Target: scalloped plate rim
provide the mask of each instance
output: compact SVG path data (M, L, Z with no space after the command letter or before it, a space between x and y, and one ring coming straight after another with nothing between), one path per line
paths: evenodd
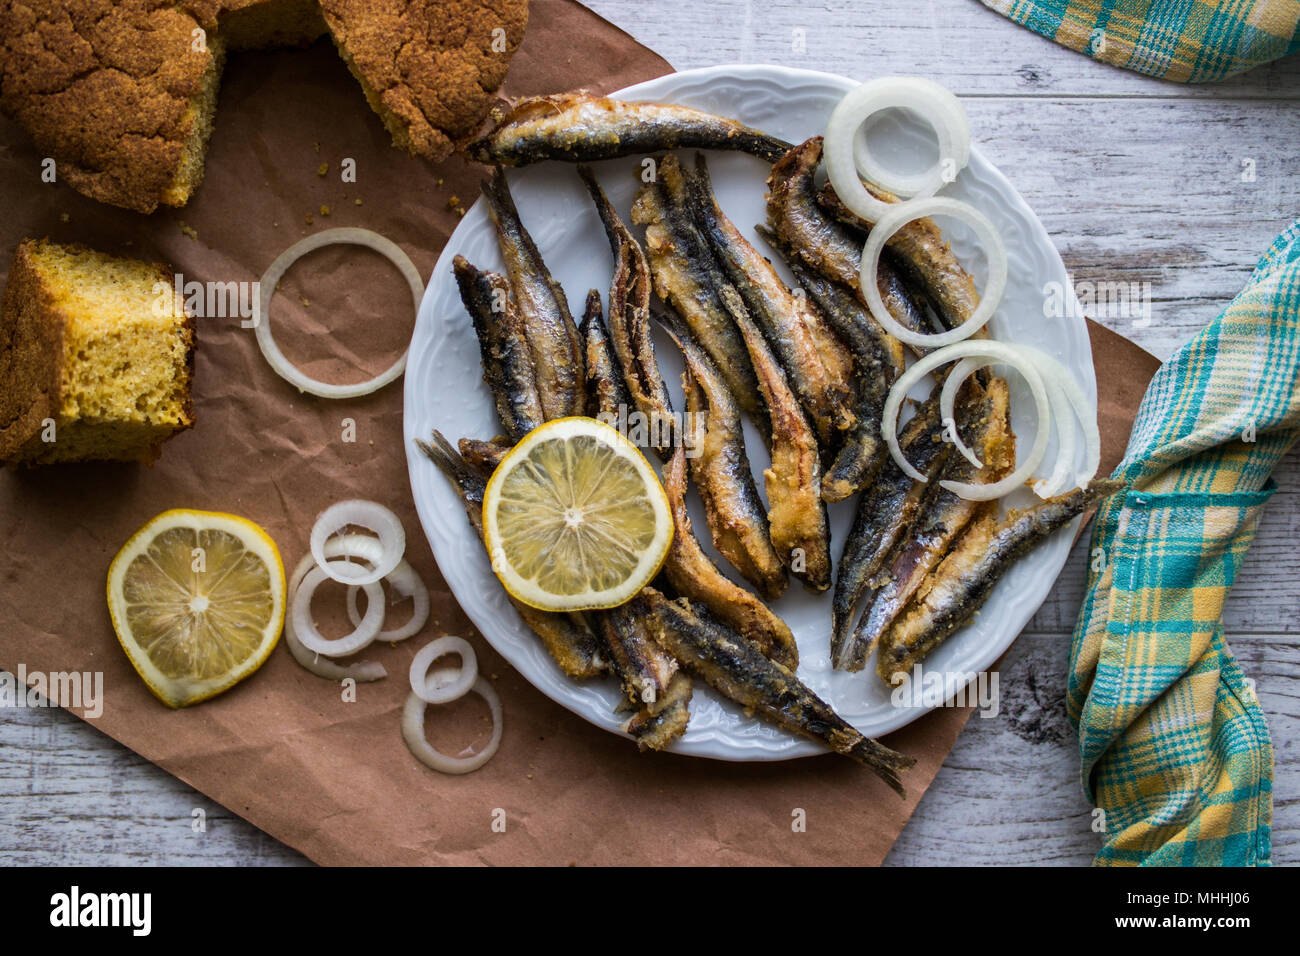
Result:
M537 676L519 642L530 639L525 626L515 617L515 635L498 634L498 622L485 601L481 577L471 581L472 574L453 563L450 575L439 556L455 544L472 535L458 506L448 522L443 517L443 509L421 490L431 465L414 447L414 422L422 417L418 409L420 376L410 371L423 368L422 360L436 356L446 340L437 336L438 320L432 315L437 275L450 273L450 260L457 252L456 235L465 225L464 219L442 249L426 287L410 345L410 361L404 384L403 430L409 478L420 521L443 576L463 610L485 638L525 679L550 699L603 730L627 737L611 714L591 709L584 687L563 677L552 662L546 661L560 678L560 683ZM827 72L761 64L734 64L673 72L611 93L612 97L672 102L675 96L699 92L690 87L712 81L773 84L790 88L819 83L847 92L861 82ZM778 730L775 738L720 739L717 727L696 730L694 718L685 736L672 744L668 752L738 762L782 760L828 753L823 745ZM978 165L1004 202L1031 227L1029 239L1045 256L1057 277L1066 278L1066 269L1044 226L1009 180L983 154L973 138L969 168ZM1069 556L1067 546L1038 600L1016 605L1013 616L1020 623L1007 628L978 655L987 660L975 671L987 669L1010 647L1046 597ZM1073 362L1086 368L1083 390L1096 411L1096 385L1085 325L1080 317L1071 324L1073 345L1084 344L1082 359ZM895 707L896 718L889 727L870 731L875 737L898 730L935 707ZM1077 519L1054 537L1072 536L1080 523ZM466 216L483 206L480 198ZM1074 296L1068 282L1064 284L1065 295ZM949 640L956 644L962 631ZM447 483L434 469L438 482ZM1067 312L1078 317L1078 309Z

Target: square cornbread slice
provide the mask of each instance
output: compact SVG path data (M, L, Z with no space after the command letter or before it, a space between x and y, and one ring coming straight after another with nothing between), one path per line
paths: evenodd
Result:
M133 460L153 462L164 440L194 424L190 392L193 369L194 325L174 291L174 278L167 266L114 257L82 247L28 239L19 244L9 272L0 309L0 457L2 463L31 465L83 460Z

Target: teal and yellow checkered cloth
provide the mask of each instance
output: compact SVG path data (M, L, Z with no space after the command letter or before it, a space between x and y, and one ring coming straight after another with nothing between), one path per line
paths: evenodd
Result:
M1272 747L1259 702L1228 648L1220 621L1222 606L1254 533L1263 506L1275 489L1269 474L1300 435L1300 224L1298 220L1272 244L1244 289L1224 312L1157 372L1144 396L1124 459L1114 473L1128 488L1102 503L1094 525L1089 586L1072 641L1068 709L1079 735L1083 784L1094 805L1104 811L1105 840L1096 862L1106 865L1266 865L1270 858Z
M1078 0L981 0L987 6L1030 29L1075 50L1108 63L1172 81L1198 83L1216 81L1300 50L1300 0Z

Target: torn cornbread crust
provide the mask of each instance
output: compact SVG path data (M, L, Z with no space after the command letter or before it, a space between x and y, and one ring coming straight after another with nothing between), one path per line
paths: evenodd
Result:
M521 41L528 21L528 0L320 0L325 21L343 59L364 90L368 102L383 121L398 148L435 161L443 160L467 137L475 132L495 100L495 93L505 79L511 57Z
M184 206L201 181L206 145L212 130L225 51L308 44L329 31L398 146L435 162L446 158L459 141L469 138L487 113L527 23L527 0L468 0L403 4L393 0L327 3L329 24L316 0L97 0L73 6L46 1L37 3L0 5L0 109L26 129L40 151L55 161L58 177L95 200L148 214L161 205Z
M166 266L116 258L77 246L62 246L43 240L26 240L19 245L9 273L0 314L0 378L8 386L0 394L0 461L30 465L79 460L155 460L162 442L195 422L190 395L196 327L172 289L171 272ZM160 282L167 291L162 299L156 289Z

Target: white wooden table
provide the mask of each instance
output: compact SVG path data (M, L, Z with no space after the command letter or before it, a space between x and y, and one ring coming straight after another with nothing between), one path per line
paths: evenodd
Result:
M682 69L731 62L770 62L862 77L895 73L930 76L963 96L977 141L1038 212L1076 280L1150 282L1155 306L1151 325L1140 329L1124 318L1097 317L1163 359L1209 322L1240 289L1265 247L1300 211L1300 56L1212 87L1180 87L1098 64L1010 23L973 0L827 0L814 6L797 0L658 0L587 0L590 6ZM1001 715L990 720L973 717L889 858L893 864L1047 863L1088 864L1099 843L1078 780L1078 752L1064 713L1065 660L1084 581L1085 543L1080 542L1051 597L1003 663ZM0 863L301 865L304 858L62 710L0 710ZM1225 612L1226 631L1267 712L1276 751L1274 857L1278 863L1300 863L1300 563L1300 468L1293 453L1275 475L1281 490L1273 497ZM207 833L194 834L190 824L195 807L207 811Z

